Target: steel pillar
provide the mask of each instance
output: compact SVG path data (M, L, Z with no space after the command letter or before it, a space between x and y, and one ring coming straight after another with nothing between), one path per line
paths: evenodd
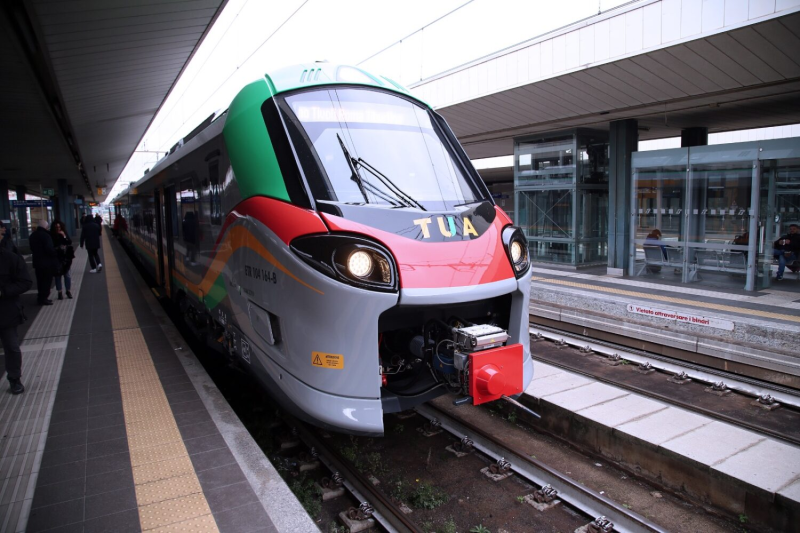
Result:
M631 169L632 153L638 149L638 122L635 118L610 122L609 135L609 227L608 267L611 272L628 274L628 257L630 245L630 213L632 198L632 174Z

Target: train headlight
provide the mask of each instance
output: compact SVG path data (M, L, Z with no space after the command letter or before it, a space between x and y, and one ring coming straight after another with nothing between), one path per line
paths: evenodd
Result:
M517 278L522 277L528 270L530 266L529 252L526 238L519 227L507 226L503 231L502 238L512 267Z
M511 253L512 261L515 264L519 263L523 256L523 246L517 241L515 240L511 242L510 249Z
M361 288L386 292L397 292L397 269L396 264L389 250L379 243L365 237L340 234L327 234L300 237L291 242L291 250L318 271L336 280Z
M350 273L360 278L365 278L373 271L373 261L369 254L362 250L358 250L351 253L347 262L347 266Z

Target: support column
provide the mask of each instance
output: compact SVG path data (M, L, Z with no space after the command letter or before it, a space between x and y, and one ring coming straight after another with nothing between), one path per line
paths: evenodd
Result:
M8 184L7 180L0 180L0 220L10 220L11 216L11 207L9 197L9 191ZM10 229L7 230L10 232Z
M633 119L610 121L609 136L609 231L608 254L608 274L613 275L622 275L627 273L629 261L631 226L632 180L631 163L632 153L638 149L638 121Z
M18 239L27 239L29 236L29 229L27 223L27 214L28 208L20 207L17 213L17 218L19 225L19 232ZM24 185L20 185L16 186L17 200L25 200L27 189Z
M681 130L681 147L706 146L708 143L708 128L704 127L692 127Z
M65 225L67 234L74 237L76 233L73 204L71 197L69 193L69 188L66 179L57 179L57 195L59 216Z

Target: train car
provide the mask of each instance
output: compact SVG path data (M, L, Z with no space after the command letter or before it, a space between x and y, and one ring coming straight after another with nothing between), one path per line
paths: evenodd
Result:
M165 296L174 300L197 335L250 371L277 400L297 416L325 428L362 435L383 435L383 414L405 410L449 391L477 404L520 395L533 377L528 338L528 306L531 277L527 239L498 206L443 118L395 82L351 66L317 63L283 69L250 83L237 94L226 111L209 118L181 141L117 201L117 232L151 274Z

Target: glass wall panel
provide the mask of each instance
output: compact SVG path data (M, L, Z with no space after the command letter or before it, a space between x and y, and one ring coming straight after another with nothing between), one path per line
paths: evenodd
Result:
M515 181L517 185L572 184L574 180L575 170L574 137L571 135L549 139L544 139L531 142L520 142L517 146L517 166L515 174Z
M609 145L607 136L593 133L583 133L578 136L577 183L582 184L593 185L608 184L609 180Z
M683 218L684 199L686 192L687 166L683 164L639 168L634 171L634 221L633 236L636 241L643 240L655 230L659 230L661 234L661 240L675 242L685 240Z
M752 189L753 161L692 165L692 204L689 215L689 242L696 243L729 244L749 231L749 220Z
M569 239L573 237L572 214L573 189L550 189L548 190L541 190L521 191L517 193L517 216L518 224L526 235L530 238L546 238Z
M630 270L635 275L667 275L672 279L684 273L683 253L686 230L685 217L685 200L687 192L688 149L676 149L653 152L635 153L632 160L633 180L631 223L632 248Z
M767 288L771 285L773 271L777 270L778 258L774 245L776 240L787 233L791 224L800 224L800 158L788 158L790 159L765 161L761 161L761 176L759 196L759 216L757 246L758 269L758 277L755 288Z
M576 265L607 263L608 245L608 191L609 149L607 132L578 129L564 134L556 133L546 137L515 140L515 220L528 236L534 261L569 263Z
M609 194L607 189L578 189L578 208L577 219L579 244L577 258L577 264L598 263L607 263L608 257L608 198Z
M529 248L533 262L563 263L568 264L574 264L575 260L575 245L571 242L558 242L538 240L529 240Z
M602 239L607 240L608 230L608 207L609 193L607 189L578 189L578 217L577 222L579 230L578 235L579 239L583 240L592 239Z

